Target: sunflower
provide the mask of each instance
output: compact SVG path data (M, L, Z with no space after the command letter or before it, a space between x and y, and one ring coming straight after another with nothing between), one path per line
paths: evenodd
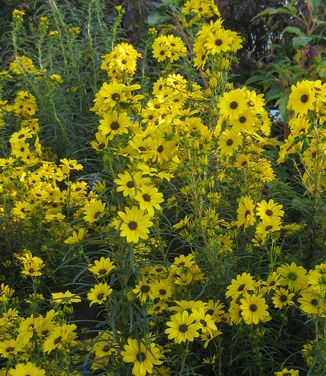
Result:
M105 203L102 203L101 200L94 200L94 201L87 203L86 207L84 209L84 221L91 224L98 220L101 216L103 216L105 208Z
M229 118L231 120L235 119L235 120L239 119L240 114L242 114L248 110L247 106L246 93L244 89L237 89L227 92L225 92L219 101L218 106L220 110L220 114L225 118Z
M240 228L243 224L245 229L249 226L255 225L254 224L256 219L255 217L254 210L255 206L253 201L249 196L245 196L238 199L237 220L237 227Z
M149 229L152 225L154 223L150 221L150 215L145 213L140 209L136 206L132 206L131 208L127 207L125 208L125 212L119 211L118 215L122 220L120 229L121 231L120 235L123 237L126 237L127 243L132 243L130 242L137 243L141 239L147 239L148 237Z
M82 302L80 296L77 295L72 293L68 290L64 293L61 292L57 293L53 293L51 294L52 298L52 303L59 304L70 304Z
M161 203L164 201L163 196L163 194L158 191L158 189L152 186L148 185L143 185L141 189L137 194L135 198L139 203L140 209L146 211L152 217L154 214L154 208L158 210L161 210L160 202Z
M256 228L256 235L261 238L264 239L270 234L274 232L279 231L281 228L281 219L278 217L270 217L272 218L267 218L263 221L258 224Z
M45 376L46 373L45 370L39 368L33 363L29 362L25 364L21 363L17 364L15 368L11 368L9 371L9 375L12 376L31 376L29 375L38 376Z
M78 334L74 331L78 328L75 324L65 324L55 328L50 334L44 342L43 347L43 352L50 354L53 350L60 349L65 349L66 347L70 347L76 345L75 337L76 338Z
M303 80L305 81L298 82L296 86L294 85L291 86L291 91L287 107L289 110L293 110L297 114L307 114L309 110L313 110L315 103L315 81Z
M179 312L171 316L169 321L166 323L168 327L165 331L166 334L168 334L168 339L173 339L175 343L179 344L179 343L187 341L193 341L195 337L199 336L198 330L200 329L200 325L196 323L196 318L191 312L190 316L187 311L182 311L184 312Z
M166 280L161 280L154 283L152 287L153 293L153 297L162 300L166 300L172 297L173 291L173 285L171 280L169 279L164 279Z
M149 299L153 301L154 299L152 287L151 283L145 280L141 280L132 291L136 294L137 294L138 299L143 303L147 301Z
M242 313L241 313L245 323L248 324L258 324L260 321L265 322L271 319L269 314L267 310L268 308L264 298L260 294L256 295L251 295L247 294L239 301L241 302L240 306Z
M106 283L99 283L94 286L87 295L87 298L90 302L90 306L91 306L96 303L101 304L105 301L106 301L108 297L112 292L113 291L110 286Z
M300 292L300 298L298 298L298 303L300 303L300 309L307 314L320 315L323 317L326 317L326 306L324 300L319 292L312 288L308 288Z
M257 214L261 219L264 222L269 220L270 219L274 219L283 217L284 213L283 209L282 211L283 206L279 204L276 204L273 200L269 200L268 203L266 200L262 200L261 202L257 204Z
M293 261L291 264L285 264L277 268L277 273L279 273L281 277L280 279L281 285L288 287L290 291L297 292L308 287L307 274L306 269L301 266L297 266Z
M125 350L121 351L122 360L127 363L133 363L132 375L139 376L144 376L148 374L152 374L153 366L162 364L161 360L162 356L158 347L155 343L143 343L143 341L140 342L136 339L128 338L128 344L124 345L124 349Z
M126 112L118 113L116 110L111 113L107 113L103 115L103 119L100 121L100 125L98 128L101 133L105 136L107 136L108 140L112 140L116 135L120 135L128 132L128 128L132 126L132 123Z
M140 172L133 173L128 170L126 170L122 173L118 174L118 178L114 179L114 183L116 183L118 187L117 188L117 192L122 192L124 197L128 196L133 198L137 194L138 190L142 184L146 182L146 181L147 180L142 178L142 173Z
M231 284L227 287L226 298L231 297L233 301L234 300L235 300L241 295L248 291L252 291L255 290L257 283L254 279L250 274L251 273L245 273L245 272L241 274L243 275L237 275L237 279L232 279Z
M217 331L217 328L215 324L214 320L211 315L207 314L207 313L203 307L197 310L193 310L193 314L203 334L204 333L209 333L212 337L212 333Z
M221 133L218 145L221 155L225 155L230 156L238 149L242 142L242 137L240 133L236 131L232 130L225 130L225 131Z
M286 306L291 305L295 304L294 303L292 299L294 297L294 293L291 293L287 290L283 288L279 288L281 289L277 290L272 298L273 303L275 308L281 309Z
M16 355L17 355L17 353L22 351L22 344L17 340L11 339L7 339L9 340L2 340L2 342L0 344L0 356L3 358L10 358Z
M116 268L113 263L108 256L106 259L105 257L101 257L100 260L95 260L94 265L89 265L89 271L98 278L102 278L108 275L112 270Z
M213 54L211 55L219 54L222 52L226 52L230 50L230 46L232 41L232 39L230 36L229 30L225 30L225 29L221 27L222 28L217 28L214 32L210 32L207 36L206 42L204 46L207 49L208 53Z

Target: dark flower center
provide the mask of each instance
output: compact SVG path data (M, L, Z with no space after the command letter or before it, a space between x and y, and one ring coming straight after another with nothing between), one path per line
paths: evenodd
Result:
M116 122L112 122L110 126L112 130L116 130L119 129L120 126L118 122L114 121Z
M257 311L257 305L253 304L251 304L249 308L250 310L250 311L254 312Z
M233 144L233 140L232 139L228 139L226 143L229 147L230 146Z
M234 101L230 103L230 108L232 109L236 109L238 107L238 103Z
M149 202L151 201L151 197L147 194L143 194L142 196L144 200L144 201Z
M135 230L137 227L138 226L136 222L134 221L132 221L128 223L128 226L130 230Z
M305 94L301 96L301 101L302 103L306 103L307 102L309 98L307 94Z
M107 270L105 269L101 269L101 271L100 269L98 273L101 275L102 275L106 274Z
M243 291L244 287L245 289L245 284L241 284L238 288L238 291Z
M55 344L53 345L57 345L62 339L62 337L60 336L56 338L53 343Z
M283 303L287 301L287 296L285 295L281 295L280 298L281 302L283 302Z
M245 219L249 214L250 216L250 210L246 210L246 212L244 213Z
M139 352L137 355L137 359L139 362L143 362L146 358L146 354L142 352Z
M246 121L246 117L245 116L241 116L239 119L240 123L245 123Z
M179 327L179 331L182 333L184 333L188 330L188 326L185 324L181 324Z
M7 347L6 350L7 353L13 352L15 349L14 347Z
M267 210L266 211L266 215L268 216L272 216L273 215L273 211L269 209Z
M203 319L201 319L200 322L204 327L207 327L207 322Z
M318 304L318 303L317 299L313 299L312 298L311 303L313 306L317 306Z
M104 293L101 293L97 295L97 300L102 300L104 297Z
M145 293L149 292L150 288L148 287L150 286L144 285L142 287L141 285L141 290L144 294Z
M110 350L110 346L108 345L107 345L102 349L104 352L108 352Z
M265 231L269 231L273 228L271 227L273 226L269 225L265 227Z
M159 153L163 152L163 147L161 144L157 149L157 150Z
M133 188L134 186L134 185L133 181L128 181L126 185L127 185L128 188Z
M165 295L166 294L166 290L164 289L160 289L159 291L160 295Z
M216 46L220 46L222 44L222 40L221 39L217 39L215 42Z
M208 309L210 310L207 310L206 314L210 315L211 316L212 316L214 312L212 309Z
M112 100L116 101L120 99L120 95L117 93L113 93L111 96Z

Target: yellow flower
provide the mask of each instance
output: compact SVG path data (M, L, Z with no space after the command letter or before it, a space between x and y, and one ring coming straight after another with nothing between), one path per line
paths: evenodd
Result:
M232 279L231 283L232 284L227 287L226 297L232 297L233 300L235 300L241 295L248 291L250 291L255 290L257 282L254 279L250 274L251 273L242 273L242 275L237 275L237 279Z
M45 376L46 374L45 370L42 369L36 366L34 363L29 362L25 364L21 363L17 364L15 368L11 368L9 371L9 375L12 376Z
M125 212L119 211L118 214L122 221L120 228L121 231L120 234L122 237L126 237L127 243L132 243L130 242L137 243L141 239L148 239L149 228L154 224L150 220L150 215L146 214L136 206L132 206L131 208L127 207L125 208Z
M200 324L196 323L196 319L194 315L190 314L186 311L182 311L184 312L179 312L169 318L172 320L166 323L169 328L166 329L165 332L168 336L169 339L173 339L175 343L179 344L179 343L187 341L193 341L195 337L200 336L198 331L200 328Z
M238 228L244 225L244 229L245 229L249 226L255 225L254 224L256 220L255 216L254 211L255 206L253 201L249 196L245 196L238 199L237 220L237 226Z
M148 374L152 374L153 366L162 364L161 360L162 356L159 349L157 345L153 343L144 342L142 341L140 342L136 339L128 338L128 344L124 345L124 349L125 350L121 351L122 360L127 363L133 363L132 375L139 376L144 376Z
M77 337L77 333L75 331L78 327L74 324L69 325L65 324L55 328L47 338L43 345L43 352L50 354L53 350L58 349L64 349L72 347L76 344L75 338Z
M281 278L280 279L281 285L288 286L290 291L297 292L304 289L308 287L307 275L307 271L301 266L297 266L293 261L291 264L285 264L277 268L277 273L279 273Z
M221 155L225 155L229 156L233 155L235 151L237 151L242 142L242 137L240 133L236 131L228 129L221 133L218 145Z
M294 297L294 293L291 293L287 290L283 288L278 289L280 290L276 290L274 295L272 298L273 303L275 308L281 309L289 305L293 305L294 303L292 299Z
M119 113L116 111L111 112L113 113L104 114L103 118L100 122L101 125L98 128L101 133L105 136L107 136L108 140L112 140L116 135L121 135L128 132L128 128L132 126L132 123L126 112Z
M112 261L111 261L109 257L105 258L106 257L101 257L100 260L95 260L94 265L90 265L88 270L94 275L98 278L102 278L108 275L112 270L116 268Z
M284 369L278 372L275 372L274 375L277 376L299 376L299 370L290 369L284 368Z
M60 292L56 293L52 293L52 303L57 304L70 304L82 302L80 296L77 295L72 293L68 290L64 293Z
M268 219L279 218L283 217L284 213L283 209L282 211L283 206L279 204L276 204L272 199L267 202L266 200L262 200L261 202L257 204L257 214L261 219L264 222L268 220Z
M309 110L313 110L315 103L315 82L313 81L303 80L305 81L298 82L296 86L292 84L287 108L290 110L292 109L296 114L307 114Z
M79 231L73 231L73 232L72 236L71 236L64 241L65 244L76 244L81 242L84 238L87 233L87 229L86 231L85 228L81 228L77 230Z
M105 208L105 203L102 203L101 200L95 200L91 202L87 204L87 205L84 209L84 220L89 223L93 223L103 216Z
M267 310L268 308L264 298L262 298L260 294L256 295L251 295L247 294L239 301L241 302L240 307L242 316L246 324L258 324L260 321L265 322L270 320L271 318Z
M90 306L91 306L96 303L97 304L102 304L111 294L113 290L110 287L107 283L99 283L93 287L87 295L87 299L91 301Z
M152 217L154 214L154 208L158 210L161 210L160 202L161 203L164 201L163 196L163 194L158 191L158 189L152 186L148 185L144 185L140 189L135 197L135 198L139 203L140 209L148 212L148 214Z
M41 258L34 256L32 256L31 252L27 250L25 250L23 256L18 256L18 259L22 262L23 266L23 268L22 272L23 276L37 277L42 275L41 269L42 270L44 266L43 260Z

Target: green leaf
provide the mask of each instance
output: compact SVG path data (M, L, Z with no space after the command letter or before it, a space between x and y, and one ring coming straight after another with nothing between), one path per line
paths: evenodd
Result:
M282 34L286 33L290 33L295 34L299 36L304 36L304 34L299 28L291 26L287 26L282 32Z
M312 9L312 11L318 10L317 9L320 4L321 4L321 0L307 0L307 3L310 4L310 5Z
M148 26L155 26L159 24L163 23L169 19L169 17L157 11L153 11L147 18L147 22Z
M295 15L297 11L296 8L290 5L289 5L286 7L276 9L272 8L268 8L263 11L258 13L256 16L251 19L251 22L258 18L265 16L269 16L277 14L284 14Z
M287 112L287 108L288 98L286 96L282 96L277 102L276 105L278 106L279 112L282 118L285 119L286 119Z
M248 84L260 81L266 78L266 76L264 75L255 75L251 77L246 81L246 84Z
M298 49L301 47L305 46L306 44L310 42L312 38L311 37L303 36L297 36L299 37L294 37L292 40L293 47L297 50Z

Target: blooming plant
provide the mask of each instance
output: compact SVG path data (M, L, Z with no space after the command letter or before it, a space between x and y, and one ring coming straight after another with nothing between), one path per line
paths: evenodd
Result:
M237 51L242 48L241 35L225 27L219 10L213 1L188 0L179 8L170 8L176 26L148 31L144 47L134 45L122 37L123 6L116 7L108 29L100 0L81 4L79 24L54 0L49 0L49 14L42 16L32 40L36 50L27 48L24 11L14 10L12 25L11 61L0 76L0 123L1 127L0 190L0 257L0 375L224 375L321 375L325 373L326 347L325 342L326 297L325 222L326 84L321 80L302 80L293 85L287 99L289 135L277 139L264 94L238 84L232 73Z

